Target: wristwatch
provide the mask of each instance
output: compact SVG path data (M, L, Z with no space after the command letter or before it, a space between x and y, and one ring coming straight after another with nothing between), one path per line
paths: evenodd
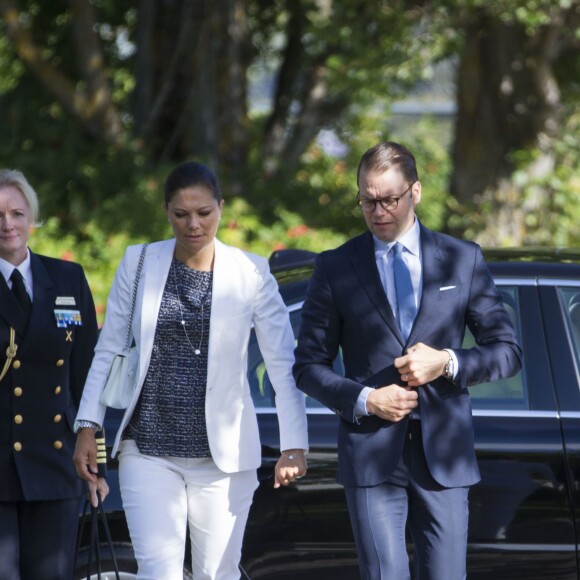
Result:
M77 420L74 422L73 429L74 433L78 433L81 429L86 428L91 428L96 430L94 431L100 430L100 426L96 423L91 421L85 420Z
M454 377L455 368L454 370L454 360L450 352L446 349L445 349L449 356L449 359L444 368L443 377L448 380L452 381Z

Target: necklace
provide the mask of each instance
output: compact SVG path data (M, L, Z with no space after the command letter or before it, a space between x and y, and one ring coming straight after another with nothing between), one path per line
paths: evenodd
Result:
M182 304L177 283L177 275L175 265L175 261L172 261L171 270L180 313L180 322L189 345L195 355L201 355L201 347L203 339L205 322L204 317L204 305L211 289L211 283L209 283L206 291L200 302L201 306L200 308L201 324L200 338L197 348L194 348L187 331L185 318L184 317Z

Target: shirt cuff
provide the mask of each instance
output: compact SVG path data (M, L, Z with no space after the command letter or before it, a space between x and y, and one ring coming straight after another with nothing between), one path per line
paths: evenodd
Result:
M366 404L369 393L373 390L372 387L364 387L361 391L357 399L355 407L355 419L358 419L362 417L371 415L367 412Z

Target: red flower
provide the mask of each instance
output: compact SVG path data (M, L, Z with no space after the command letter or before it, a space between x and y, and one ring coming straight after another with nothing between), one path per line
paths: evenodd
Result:
M290 228L289 228L287 233L290 238L294 238L301 237L309 233L310 229L309 227L304 224L299 224L301 225L294 226Z

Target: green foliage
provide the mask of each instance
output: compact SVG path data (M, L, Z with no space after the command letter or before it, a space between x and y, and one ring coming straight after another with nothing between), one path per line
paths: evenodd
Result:
M279 247L319 250L335 246L365 228L355 202L357 162L364 151L383 139L401 141L416 154L424 194L418 212L423 223L436 230L445 230L456 209L446 189L452 169L449 151L453 128L448 121L414 118L409 121L396 121L389 112L393 99L402 96L420 80L434 76L433 63L462 49L463 24L482 15L523 23L531 30L543 25L556 13L577 4L577 0L439 0L429 3L375 0L336 0L328 3L311 0L252 0L246 3L252 35L247 57L252 63L251 74L261 67L276 75L285 45L283 33L292 12L305 8L304 41L306 56L300 71L310 71L317 65L324 69L329 103L338 95L349 101L339 114L327 113L325 124L348 147L342 156L333 156L318 143L311 144L303 154L298 167L271 179L265 174L261 152L265 116L249 118L252 143L243 198L228 199L228 174L220 175L226 200L220 235L224 241L264 255ZM0 166L21 168L39 193L46 225L33 235L32 248L56 256L70 256L84 265L101 310L116 267L127 244L170 236L162 208L162 182L171 168L168 164L149 165L148 143L132 140L133 46L138 9L129 0L93 0L99 16L98 31L109 70L115 104L119 109L125 132L124 140L114 145L99 142L82 131L77 121L46 91L17 58L0 23L0 123L4 129L0 147ZM524 203L533 197L541 186L551 192L542 212L528 215L526 224L534 241L579 244L577 200L580 150L577 105L579 91L580 55L573 43L556 68L568 124L555 146L556 170L541 182L534 180L526 169L534 152L523 152L513 183L525 189ZM67 2L22 2L25 17L46 58L72 79L79 77L70 31L71 19ZM566 41L579 32L568 30Z
M62 226L57 218L50 218L31 234L30 247L37 253L77 262L83 266L93 294L100 324L104 321L106 301L117 267L128 245L169 238L172 234L160 204L156 203L158 218L165 223L163 228L150 228L150 223L142 222L140 235L135 235L119 229L116 233L107 232L94 222L88 222L83 228L81 238L71 233L63 234ZM276 249L295 248L317 251L337 246L346 240L346 236L326 229L313 230L304 224L301 216L278 207L276 221L266 225L253 211L247 202L240 198L234 198L225 205L218 237L224 242L267 257Z
M578 227L580 220L580 205L577 200L580 189L580 111L569 117L567 131L558 138L553 147L555 167L554 171L540 179L534 179L526 169L535 151L521 156L520 163L523 169L515 173L514 182L523 189L523 204L533 204L534 210L526 214L526 224L528 244L533 245L567 246L574 247L580 246L580 231Z
M146 236L140 238L132 237L125 233L107 234L93 223L87 223L84 229L84 237L80 241L74 234L64 234L57 218L49 218L44 225L33 232L30 239L30 248L37 253L80 263L84 269L95 301L99 322L103 322L108 293L113 280L114 274L127 245L148 240Z

